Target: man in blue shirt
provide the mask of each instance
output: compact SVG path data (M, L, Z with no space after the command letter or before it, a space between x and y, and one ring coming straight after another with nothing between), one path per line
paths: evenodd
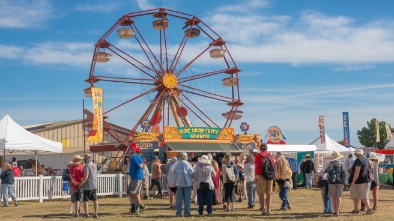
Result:
M128 152L129 158L130 156L130 161L129 172L130 182L128 186L128 193L130 197L131 208L130 213L130 214L135 215L139 215L140 210L141 212L147 208L141 204L140 203L141 201L140 194L142 187L142 182L144 178L143 169L144 164L141 158L138 154L142 151L134 145L134 147L132 143Z
M299 171L298 170L299 166L298 168L298 163L296 159L294 158L287 157L286 160L287 158L290 167L292 171L292 176L293 190L297 190L297 175Z

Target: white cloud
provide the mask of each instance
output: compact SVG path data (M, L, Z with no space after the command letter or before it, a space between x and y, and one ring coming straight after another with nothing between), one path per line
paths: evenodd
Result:
M120 7L120 5L119 3L111 2L106 2L108 3L100 4L80 4L76 5L75 10L79 11L98 12L110 12Z
M278 15L268 16L262 9L257 12L249 11L245 12L241 10L236 13L229 14L230 9L217 8L211 16L203 18L204 22L223 37L231 53L237 62L252 63L290 63L295 65L306 64L327 63L345 65L347 71L371 68L373 63L385 63L394 61L394 20L374 21L362 24L357 23L354 18L342 16L332 16L312 11L301 11L297 17L292 17L285 15Z
M156 8L158 8L152 5L153 4L148 3L148 0L137 0L138 5L140 9L145 10Z
M0 54L0 58L4 58L13 59L20 57L22 53L22 48L14 46L0 45L0 49L1 53Z
M22 58L24 63L38 65L57 65L61 64L69 66L86 67L90 64L93 54L92 52L93 50L92 44L86 43L76 43L54 42L45 42L43 43L34 45L32 48L26 49Z
M12 0L2 0L0 3L0 28L33 28L41 26L48 20L54 17L52 5L49 1L45 0L20 0L16 1Z

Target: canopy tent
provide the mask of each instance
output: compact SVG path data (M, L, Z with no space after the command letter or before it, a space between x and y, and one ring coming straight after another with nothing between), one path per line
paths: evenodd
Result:
M319 137L310 144L312 145L316 145L317 149L317 151L330 151L347 152L351 151L354 152L355 150L355 148L348 148L338 143L332 139L326 134L325 135L325 142L323 145L321 142L320 137Z
M393 137L392 137L385 146L384 149L389 149L394 150L394 141Z
M59 142L52 141L39 136L32 133L26 130L19 125L10 118L8 114L0 120L0 149L10 153L14 152L25 152L39 154L47 152L62 153L62 144Z
M316 151L317 148L316 145L289 145L271 144L267 144L268 150L268 151L273 152L279 151L280 152L301 152L312 151Z

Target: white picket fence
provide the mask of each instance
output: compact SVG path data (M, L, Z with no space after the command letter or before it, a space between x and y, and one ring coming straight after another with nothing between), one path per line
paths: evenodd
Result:
M66 192L63 191L63 181L61 176L43 176L42 175L35 177L15 177L15 181L14 186L15 194L18 201L27 200L37 200L41 203L45 200L55 199L70 198L70 195ZM119 173L120 174L99 174L97 177L97 195L101 196L108 195L117 195L119 198L126 194L126 191L128 183L128 175L123 174ZM166 187L166 177L164 174L162 177L162 188L163 192L167 192ZM151 176L149 176L149 188L151 183ZM0 198L2 202L2 195Z

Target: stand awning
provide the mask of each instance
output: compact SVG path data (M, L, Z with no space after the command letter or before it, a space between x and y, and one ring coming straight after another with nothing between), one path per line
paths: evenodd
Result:
M219 152L223 153L228 152L243 152L236 145L229 143L202 143L182 142L166 142L166 144L172 151L177 152L207 152L205 153Z

